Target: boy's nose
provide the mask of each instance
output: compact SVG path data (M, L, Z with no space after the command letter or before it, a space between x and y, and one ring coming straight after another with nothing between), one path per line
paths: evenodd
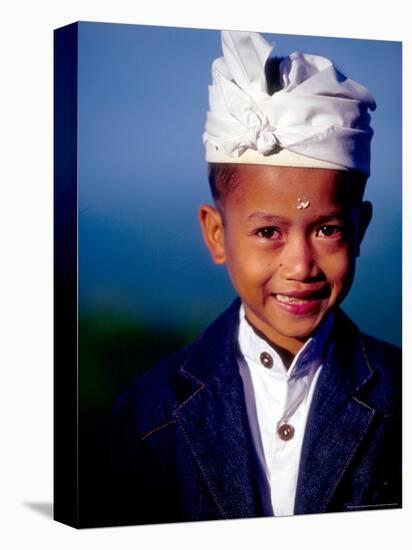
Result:
M280 274L283 279L300 281L304 281L315 278L319 275L319 269L316 262L312 248L306 238L300 236L298 237L290 238L284 246L279 259L280 265Z

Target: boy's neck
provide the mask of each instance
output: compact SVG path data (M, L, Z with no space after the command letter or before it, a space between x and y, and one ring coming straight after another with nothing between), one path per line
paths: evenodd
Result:
M289 369L299 351L304 347L309 340L313 340L315 345L316 353L321 354L325 353L325 347L330 335L331 330L334 322L335 316L334 312L330 312L322 321L313 334L306 338L296 339L286 337L277 339L269 338L262 330L259 326L259 318L255 323L253 313L252 316L243 302L242 306L244 318L257 336L262 339L275 350L280 357L286 369Z
M301 339L285 337L279 334L276 338L268 336L263 330L260 320L253 315L243 303L245 313L245 317L252 329L281 355L285 354L286 356L290 355L292 360L294 357L305 344L308 338Z
M265 336L266 335L257 328L254 325L248 318L247 313L245 313L245 318L247 322L257 336L266 341L277 353L280 357L284 366L288 370L293 361L294 357L303 346L306 342L300 342L299 348L295 351L289 348L285 347L274 342Z

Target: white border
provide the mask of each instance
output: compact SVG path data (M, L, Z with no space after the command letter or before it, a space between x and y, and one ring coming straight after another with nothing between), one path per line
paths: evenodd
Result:
M145 3L128 0L72 0L25 2L17 0L1 10L1 111L0 124L2 137L0 171L1 198L0 205L1 242L0 293L1 316L0 361L1 368L0 389L1 447L0 456L0 546L9 549L41 546L45 548L114 548L156 547L205 549L226 544L240 548L262 545L270 547L281 544L293 549L298 544L307 547L343 549L367 547L373 549L393 547L405 536L410 512L408 501L411 494L407 466L410 456L410 437L404 428L405 466L405 508L401 511L388 511L272 519L88 530L79 532L54 522L23 504L51 502L52 493L52 29L77 20L151 24L186 27L247 29L269 32L399 40L404 42L404 98L412 98L410 82L410 22L404 0L392 0L383 7L375 1L346 0L342 2L296 0L292 2L223 0L204 3L186 0L151 0ZM404 281L411 281L411 268L406 265L410 249L410 191L404 190ZM405 366L404 370L405 424L409 426L410 410L407 400L410 328L409 316L404 317ZM404 102L405 139L404 144L404 182L411 182L410 157L410 106ZM404 311L410 311L410 292L405 284Z

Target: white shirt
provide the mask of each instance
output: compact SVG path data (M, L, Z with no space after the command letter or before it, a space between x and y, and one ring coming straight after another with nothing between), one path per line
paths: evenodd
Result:
M258 335L246 319L243 304L240 309L240 319L238 339L240 353L239 358L239 368L244 387L248 418L257 455L269 485L272 511L276 516L293 515L295 497L302 445L306 422L313 394L322 366L322 354L332 323L332 316L328 316L316 332L305 344L298 353L287 370L280 356L271 345ZM285 442L278 434L278 427L286 422L294 428L294 436ZM270 354L263 357L262 363L261 353Z

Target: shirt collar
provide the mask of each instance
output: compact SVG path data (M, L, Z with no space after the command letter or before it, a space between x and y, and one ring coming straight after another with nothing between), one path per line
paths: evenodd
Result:
M310 338L306 341L304 345L295 356L288 370L278 352L264 339L257 334L246 319L244 307L242 302L238 316L240 320L238 338L240 350L246 360L251 361L261 367L260 357L263 352L269 353L274 361L273 369L264 369L269 373L274 369L283 373L287 379L294 379L306 376L313 370L320 366L322 363L328 338L334 321L334 313L330 312L322 321Z

